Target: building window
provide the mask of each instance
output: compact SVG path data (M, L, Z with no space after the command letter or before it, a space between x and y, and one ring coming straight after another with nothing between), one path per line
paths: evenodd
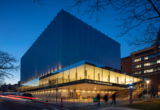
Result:
M137 65L132 66L132 69L137 68L141 68L141 64Z
M137 58L139 59L134 59L133 62L137 62L141 61L141 58Z
M155 54L157 55L155 56L160 56L160 52L159 52Z
M144 63L144 67L149 66L156 64L157 63L153 61L153 62Z
M153 67L152 69L150 69L144 70L144 73L149 73L154 71Z
M160 60L157 60L157 64L160 63Z
M144 60L147 60L155 57L157 55L151 55L144 57Z
M160 71L160 67L157 67L157 71Z
M141 74L141 71L136 71L132 73L134 74L133 75Z
M144 60L147 60L148 58L148 56L144 57Z

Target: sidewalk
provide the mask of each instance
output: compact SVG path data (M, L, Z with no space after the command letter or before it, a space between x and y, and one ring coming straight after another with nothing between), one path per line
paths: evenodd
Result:
M138 109L124 108L119 106L128 105L129 103L129 101L127 100L125 101L117 101L116 105L112 106L110 101L108 104L108 108L104 102L101 102L101 104L99 108L97 104L96 102L94 105L88 105L84 106L76 107L77 109L88 110L138 110ZM136 100L138 101L133 101L132 104L143 102L148 101L146 100ZM155 100L159 98L154 98L156 99L149 99L151 100Z
M137 109L132 109L128 108L116 107L104 107L106 108L96 109L99 110L139 110Z

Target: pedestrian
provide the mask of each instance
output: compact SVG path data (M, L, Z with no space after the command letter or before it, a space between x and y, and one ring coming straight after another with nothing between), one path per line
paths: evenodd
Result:
M97 97L98 107L100 107L100 94L98 93Z
M108 94L106 94L103 99L104 99L105 103L106 101L106 106L108 106Z
M156 94L154 92L153 97L154 99Z
M151 91L150 95L150 99L151 99L153 94L152 93Z
M143 95L141 92L139 95L139 96L140 101Z
M116 94L115 92L112 96L112 99L111 106L113 102L114 102L116 106Z

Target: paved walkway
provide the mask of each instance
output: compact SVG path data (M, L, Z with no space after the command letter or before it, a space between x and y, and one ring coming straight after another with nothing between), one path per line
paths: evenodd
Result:
M96 102L94 105L88 105L77 107L76 108L84 110L139 110L137 109L125 108L119 107L121 106L130 104L129 103L129 101L128 100L124 101L117 101L116 106L114 106L116 105L112 106L110 101L108 104L108 108L105 103L101 103L100 107L99 108ZM143 102L148 100L137 100L132 102L134 105L134 103L138 103ZM149 99L152 100L156 100L154 99Z
M96 109L99 110L139 110L137 109L132 109L128 108L116 107L104 107L106 108Z

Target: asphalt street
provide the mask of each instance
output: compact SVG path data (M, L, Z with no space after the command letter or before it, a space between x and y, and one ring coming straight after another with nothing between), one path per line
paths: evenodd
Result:
M54 105L50 104L47 106L46 107L45 103L41 103L28 100L20 100L10 99L4 98L0 98L0 110L76 110L74 109L68 108L57 106L59 105Z

